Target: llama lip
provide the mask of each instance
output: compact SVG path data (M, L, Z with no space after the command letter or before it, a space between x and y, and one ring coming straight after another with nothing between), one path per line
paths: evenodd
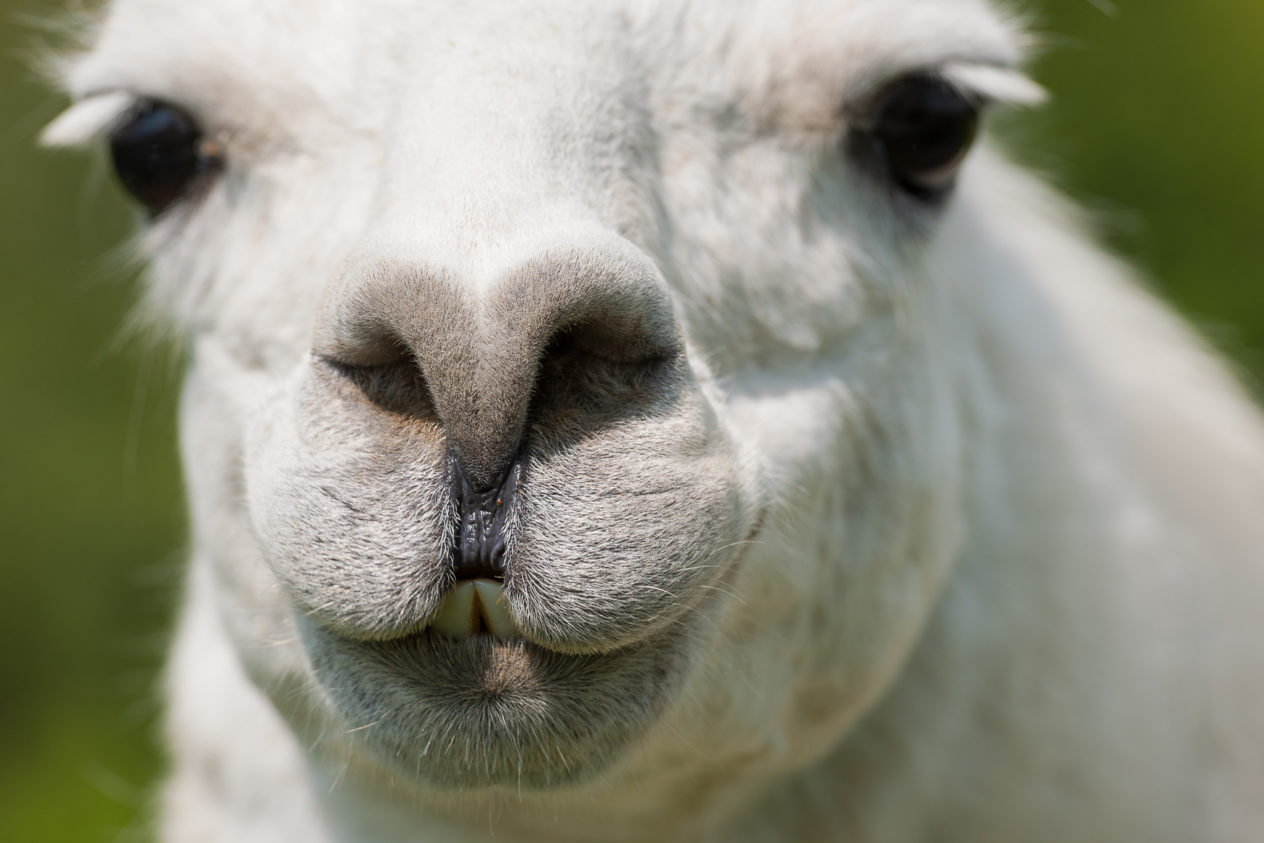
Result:
M484 631L488 632L498 640L512 640L518 638L518 626L508 612L502 583L486 578L458 580L447 593L432 620L429 628L449 638L465 639Z
M507 544L507 524L521 486L523 464L521 458L516 458L502 476L493 480L486 486L478 486L468 476L460 459L453 455L451 459L451 475L452 495L460 514L460 521L452 550L453 565L459 581L467 579L499 578L504 575Z
M433 631L374 642L345 638L307 620L299 627L307 641L315 677L347 728L348 741L365 748L404 779L418 778L443 789L496 787L552 789L585 780L604 770L656 723L678 693L690 664L688 656L695 631L691 624L677 625L632 647L600 653L573 655L550 650L523 637L503 641L488 633L459 638Z

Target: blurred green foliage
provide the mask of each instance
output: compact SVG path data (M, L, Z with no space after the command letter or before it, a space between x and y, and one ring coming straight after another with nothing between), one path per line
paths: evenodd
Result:
M1142 268L1160 293L1190 316L1221 349L1237 360L1258 396L1264 355L1264 160L1264 2L1249 0L1028 0L1022 5L1036 14L1036 32L1043 45L1033 73L1054 94L1052 102L1008 134L1016 157L1053 176L1053 180L1092 211L1108 244Z
M184 520L173 435L179 355L127 338L122 329L132 295L132 276L115 256L135 219L96 157L36 151L33 136L63 105L28 69L36 46L53 40L35 22L53 15L58 4L41 0L0 0L0 285L0 386L0 537L0 841L108 841L147 839L146 818L161 760L158 737L160 665L180 587ZM1264 371L1264 238L1260 211L1264 201L1264 5L1257 0L1121 0L1110 14L1101 0L1026 0L1043 47L1033 71L1055 96L1049 107L1003 122L1012 149L1094 210L1109 243L1145 269L1158 289L1200 323L1211 337L1258 378Z

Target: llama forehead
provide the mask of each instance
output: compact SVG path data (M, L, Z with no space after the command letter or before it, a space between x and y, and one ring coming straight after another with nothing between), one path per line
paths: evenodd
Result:
M1022 40L1018 25L981 0L804 0L794 3L779 3L774 0L741 0L731 3L709 0L688 4L685 11L675 15L665 12L671 3L648 0L637 4L634 20L642 21L651 40L650 55L660 55L670 68L656 81L675 97L693 83L705 90L728 88L745 100L745 109L761 117L779 118L792 129L805 119L809 128L836 116L848 99L862 97L903 72L924 68L932 69L954 61L1009 67L1021 60Z
M437 76L448 88L475 96L494 77L493 68L515 63L524 71L543 60L556 71L534 91L537 99L585 85L598 89L620 54L636 58L619 68L674 100L694 94L746 96L757 109L797 112L836 109L838 99L909 69L955 60L1010 65L1021 56L1019 28L984 0L800 0L792 4L763 0L645 0L457 3L324 0L231 0L207 5L167 0L113 0L93 49L72 67L67 84L78 95L118 89L179 101L216 120L262 133L307 130L311 115L371 131L393 112L408 82Z

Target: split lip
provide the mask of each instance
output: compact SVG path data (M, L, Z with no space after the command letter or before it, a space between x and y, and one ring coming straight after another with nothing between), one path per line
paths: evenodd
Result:
M509 640L518 638L518 627L508 611L502 583L488 578L460 579L448 591L431 621L429 628L440 634L457 639L465 639L486 631L499 640Z
M459 521L452 549L452 566L458 581L484 579L503 580L508 541L508 525L522 481L523 463L517 456L489 486L479 486L469 476L460 458L454 452L451 458L451 490L459 515Z

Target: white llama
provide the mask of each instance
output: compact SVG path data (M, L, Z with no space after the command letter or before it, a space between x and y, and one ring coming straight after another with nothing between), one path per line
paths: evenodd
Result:
M988 104L1037 99L1039 90L1018 73L1023 36L984 0L217 0L114 0L64 78L77 102L44 135L54 145L107 137L121 181L151 212L142 242L153 266L148 306L189 341L181 430L194 529L188 596L169 672L171 765L161 831L169 841L1260 841L1264 829L1264 424L1205 347L1083 236L1057 198L973 135Z

